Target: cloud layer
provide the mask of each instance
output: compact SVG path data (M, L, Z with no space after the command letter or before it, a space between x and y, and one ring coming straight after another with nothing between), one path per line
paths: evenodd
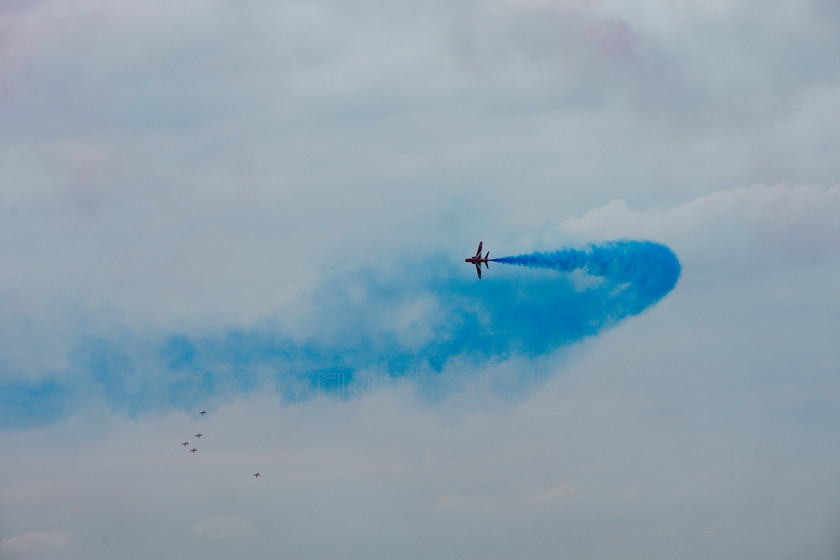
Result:
M289 557L324 558L674 558L836 558L840 495L837 346L840 149L840 13L834 0L760 2L720 0L506 0L392 1L11 0L0 3L0 532L2 557L82 559ZM463 260L481 238L494 256L605 246L610 239L650 240L679 256L680 282L666 297L628 305L635 284L597 276L494 264L481 281ZM195 456L178 443L204 432Z

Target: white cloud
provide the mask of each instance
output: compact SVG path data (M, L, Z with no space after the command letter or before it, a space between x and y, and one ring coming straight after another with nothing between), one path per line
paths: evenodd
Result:
M69 532L55 530L48 532L30 532L16 537L4 537L0 543L0 554L4 558L16 559L21 558L39 558L47 554L52 555L74 542Z
M689 203L667 209L631 210L623 200L616 200L588 212L581 217L564 221L559 230L567 235L573 235L580 239L633 237L660 240L672 245L679 255L689 255L707 260L778 261L789 263L809 263L840 255L840 222L836 218L840 213L840 185L831 188L783 185L760 185L717 191L697 198Z
M563 483L552 487L544 491L531 494L529 498L530 501L541 502L550 502L559 501L572 496L575 494L575 487L567 483Z
M456 494L446 494L438 499L435 504L435 509L440 510L444 510L457 509L465 507L474 507L480 504L480 496L468 496Z

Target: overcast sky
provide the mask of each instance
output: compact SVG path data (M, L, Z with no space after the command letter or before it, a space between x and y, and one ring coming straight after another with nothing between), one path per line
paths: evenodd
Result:
M840 551L840 295L840 6L833 1L619 0L382 1L368 0L4 0L0 13L0 559L292 558L529 559L675 558L836 559ZM591 267L567 272L490 263L479 280L466 262L481 239L492 257L580 250Z

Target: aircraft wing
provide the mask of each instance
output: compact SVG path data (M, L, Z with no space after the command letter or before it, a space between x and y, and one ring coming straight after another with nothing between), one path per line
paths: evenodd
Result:
M481 279L481 270L480 263L475 263L477 274L479 279Z

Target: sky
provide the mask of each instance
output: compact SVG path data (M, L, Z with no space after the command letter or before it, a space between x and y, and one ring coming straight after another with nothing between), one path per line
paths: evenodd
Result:
M0 9L0 559L202 558L625 559L836 559L840 553L840 352L838 344L840 248L840 9L834 1L619 0L391 0L167 0L5 0ZM478 280L469 258L480 240L491 259Z

